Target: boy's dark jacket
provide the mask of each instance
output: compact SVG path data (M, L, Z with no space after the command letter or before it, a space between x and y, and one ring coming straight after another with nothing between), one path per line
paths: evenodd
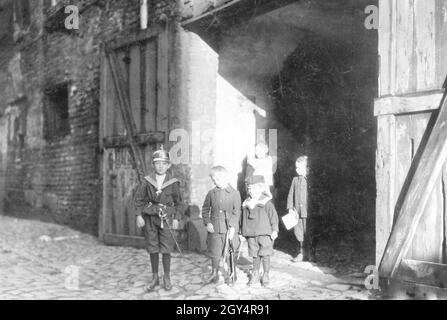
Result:
M158 215L161 206L165 212L174 219L180 220L182 216L181 209L182 199L180 191L180 181L168 172L166 175L165 179L160 191L157 194L157 184L155 176L155 173L146 176L140 185L135 195L134 200L138 215L146 214L147 215Z
M303 176L297 176L299 177L294 177L289 191L287 202L287 210L296 209L301 219L302 218L308 218L308 199L307 182L307 178Z
M235 228L237 233L238 229L240 216L241 200L240 193L229 185L223 189L215 188L209 191L205 199L202 209L202 216L204 224L212 223L214 228L215 233L226 233L227 229L225 219L225 212L227 212L228 221L229 227Z
M267 198L258 200L254 208L250 208L247 201L244 202L242 210L242 216L240 221L241 225L241 234L245 237L253 237L265 235L271 235L273 231L279 232L278 225L278 216L275 208L272 202L269 199L271 198Z

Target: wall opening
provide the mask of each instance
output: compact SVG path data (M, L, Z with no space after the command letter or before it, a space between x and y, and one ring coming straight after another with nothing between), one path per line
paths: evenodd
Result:
M256 112L256 130L277 130L277 169L275 175L275 205L280 216L286 214L286 201L289 188L295 172L294 163L298 156L307 155L310 161L311 209L317 227L315 230L318 260L330 264L339 263L342 259L348 265L374 263L375 199L375 166L376 122L373 114L374 100L377 95L378 63L377 31L365 28L365 6L378 3L367 1L352 2L340 1L330 2L308 1L294 3L258 15L224 19L214 19L212 25L193 26L189 29L196 32L212 46L219 55L219 76L259 108L265 111L265 116ZM277 247L293 255L297 246L292 233L282 228ZM339 262L333 259L334 255L341 257Z
M63 83L47 88L45 91L45 111L44 132L46 140L51 140L65 136L70 133L69 112L69 106L68 83Z

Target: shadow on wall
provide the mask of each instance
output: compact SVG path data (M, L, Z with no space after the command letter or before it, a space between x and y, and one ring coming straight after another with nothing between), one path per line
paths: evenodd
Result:
M375 127L371 107L373 99L370 88L366 88L363 77L374 76L370 66L359 65L359 59L348 46L314 35L308 35L302 39L296 49L287 58L280 73L272 79L271 96L273 100L277 118L297 137L299 144L303 146L303 152L309 156L309 165L310 207L313 214L321 217L317 232L323 234L329 239L357 240L357 236L363 237L367 233L374 233L375 193ZM289 177L295 175L292 164L299 155L292 150L280 149L278 169L280 176ZM284 183L279 186L280 204L286 201L288 185Z

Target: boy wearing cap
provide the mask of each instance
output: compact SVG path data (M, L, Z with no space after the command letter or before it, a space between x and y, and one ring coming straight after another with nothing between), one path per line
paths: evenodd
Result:
M146 291L153 291L159 284L159 277L158 273L159 261L159 253L162 253L162 261L164 273L163 280L164 289L168 291L172 289L170 274L171 254L174 250L175 242L171 229L178 229L178 223L182 215L180 209L182 201L180 190L180 181L167 171L171 166L169 153L162 149L153 153L152 162L154 172L145 177L138 189L135 196L134 201L137 212L137 226L144 229L144 234L150 259L153 277L152 282L146 287Z
M266 287L269 283L270 258L273 254L273 243L278 235L278 216L270 197L265 194L265 181L264 177L254 175L246 181L249 196L244 202L242 206L241 225L241 235L247 239L249 256L253 258L253 272L248 284L250 287L260 281L260 267L262 262L264 272L262 276L261 283Z
M229 183L227 170L221 166L216 166L211 169L210 176L215 186L216 187L209 191L205 199L202 209L202 217L208 231L207 244L208 253L212 261L212 273L209 279L207 279L207 283L218 283L219 279L219 262L222 256L225 245L225 240L227 232L229 232L229 240L233 242L234 248L237 248L238 238L233 235L238 232L240 214L241 200L239 191L235 190Z

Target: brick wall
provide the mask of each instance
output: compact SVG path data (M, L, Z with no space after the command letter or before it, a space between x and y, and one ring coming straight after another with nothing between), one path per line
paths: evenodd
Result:
M13 119L16 124L13 129L10 124L6 129L10 131L7 147L3 145L2 158L7 157L5 168L0 174L5 176L6 209L12 209L24 204L31 206L37 211L44 212L57 221L94 234L97 232L97 221L101 191L101 181L99 164L100 152L98 145L99 103L100 45L104 40L111 39L119 33L135 33L139 27L139 12L140 8L138 0L121 1L97 1L95 5L88 6L81 14L80 29L75 31L58 30L49 32L44 29L46 0L30 1L32 13L32 23L28 30L21 34L12 53L4 53L0 58L0 118ZM44 89L64 82L68 83L69 97L69 118L70 130L68 135L49 140L44 138ZM149 9L151 22L157 20L162 14L171 15L174 1L154 1ZM6 110L15 110L14 115L5 115Z

